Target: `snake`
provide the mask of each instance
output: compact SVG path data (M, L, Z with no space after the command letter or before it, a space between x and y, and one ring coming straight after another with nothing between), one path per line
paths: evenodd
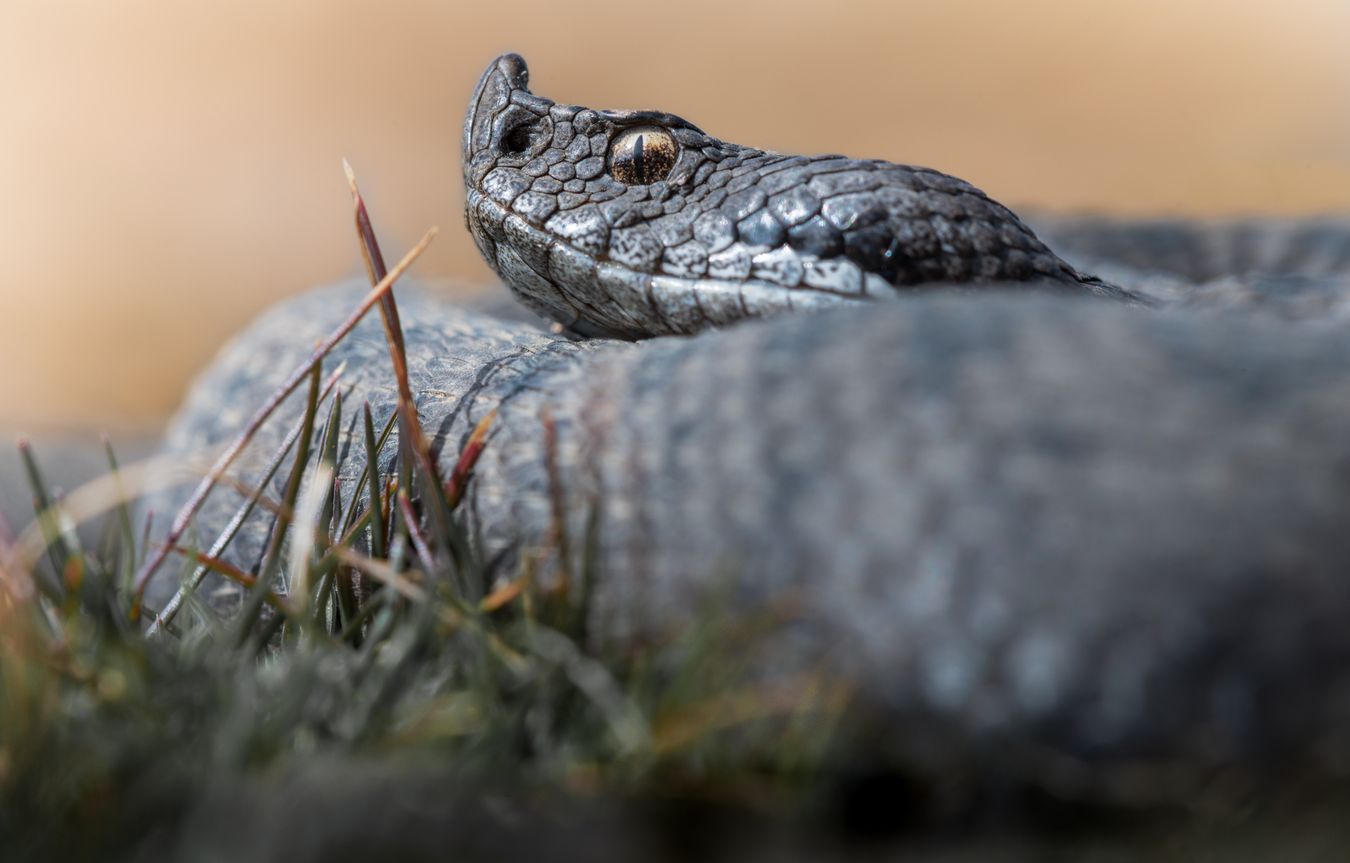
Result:
M1222 221L1038 218L1037 230L965 182L928 169L832 156L787 156L722 142L667 112L598 110L554 103L530 93L525 61L511 53L491 62L472 94L461 140L467 228L516 301L449 302L424 285L398 283L409 383L425 433L446 476L482 419L496 415L462 504L469 536L500 578L510 578L530 555L547 552L540 572L595 567L587 637L621 649L696 624L711 592L730 614L753 615L789 595L800 616L759 638L765 675L822 670L850 682L878 729L856 740L863 761L897 761L940 782L955 774L1037 786L1065 799L1096 795L1185 806L1218 769L1260 778L1285 771L1340 777L1350 748L1350 578L1350 435L1350 220L1335 217ZM210 453L233 438L260 402L356 304L370 286L346 283L280 302L232 340L196 382L166 436L169 455ZM367 319L333 351L347 405L367 401L376 417L391 417L398 399L382 327ZM302 410L289 403L262 429L237 470L246 487ZM199 534L213 537L240 506L237 492L221 488L198 515ZM228 553L241 567L257 569L268 527L246 523ZM339 487L356 489L364 446L349 428ZM209 582L201 591L227 610L235 595ZM147 602L173 588L159 579Z

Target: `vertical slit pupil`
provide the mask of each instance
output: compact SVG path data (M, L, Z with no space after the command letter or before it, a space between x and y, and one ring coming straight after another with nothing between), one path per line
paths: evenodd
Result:
M613 178L626 185L648 185L660 181L670 173L676 161L678 152L674 137L664 130L656 127L622 129L611 141L608 148L608 168Z

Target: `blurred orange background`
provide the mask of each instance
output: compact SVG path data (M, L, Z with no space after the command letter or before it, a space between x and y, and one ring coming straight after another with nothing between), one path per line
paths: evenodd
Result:
M35 430L97 426L152 428L171 412L191 377L256 311L286 295L360 270L341 158L353 161L389 257L394 260L432 223L445 229L415 273L483 283L491 277L464 232L457 146L463 107L481 69L502 50L518 50L530 60L535 92L563 101L600 107L660 107L729 140L792 152L832 151L929 165L961 175L1012 205L1122 213L1297 213L1350 209L1350 4L1342 0L1184 0L833 2L453 2L320 0L193 2L182 0L0 0L0 303L0 427Z

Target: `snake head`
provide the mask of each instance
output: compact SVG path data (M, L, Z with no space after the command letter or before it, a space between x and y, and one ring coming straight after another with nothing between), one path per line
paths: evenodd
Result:
M1083 287L1079 277L1010 212L966 182L933 170L837 156L790 156L716 140L682 118L665 112L602 110L556 103L530 92L528 67L520 55L506 54L492 61L474 91L465 119L462 144L467 225L485 259L525 305L581 334L628 338L691 333L749 318L863 299L886 298L914 285L1049 281Z
M657 273L666 248L648 226L683 202L711 155L721 159L721 144L678 116L660 111L599 110L559 104L530 92L528 64L517 54L498 57L483 74L471 98L464 125L462 149L468 227L484 257L527 306L584 334L632 338L675 331L658 317L649 300L648 276Z

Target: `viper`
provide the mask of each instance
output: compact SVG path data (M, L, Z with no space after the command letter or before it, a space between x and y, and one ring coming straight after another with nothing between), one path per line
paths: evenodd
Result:
M668 113L602 111L557 104L529 93L524 60L509 54L492 62L472 95L462 137L468 229L516 297L569 332L561 334L505 310L489 314L398 284L412 398L445 476L481 419L497 413L462 504L470 535L499 575L513 577L529 550L555 549L546 570L569 552L596 572L587 630L596 641L632 645L693 623L715 593L728 613L752 615L786 595L801 612L794 625L762 635L774 672L824 668L857 683L857 696L886 720L864 749L911 755L943 777L998 769L1076 797L1095 779L1121 789L1114 766L1166 768L1148 787L1184 799L1220 765L1342 771L1350 748L1350 577L1350 339L1350 222L1338 218L1225 222L1050 219L1043 231L1063 253L1126 288L1085 275L1054 252L1018 217L965 182L925 169L838 157L784 156L721 142ZM317 291L278 305L231 342L196 384L167 439L171 454L218 449L370 288L361 284ZM367 319L331 353L347 401L389 418L398 399L381 324ZM292 403L261 430L238 468L247 487L300 417ZM269 536L267 520L244 525L228 552L242 567L255 567ZM201 536L216 536L241 504L237 494L219 489L198 517ZM351 506L363 465L361 435L343 438L339 485Z

